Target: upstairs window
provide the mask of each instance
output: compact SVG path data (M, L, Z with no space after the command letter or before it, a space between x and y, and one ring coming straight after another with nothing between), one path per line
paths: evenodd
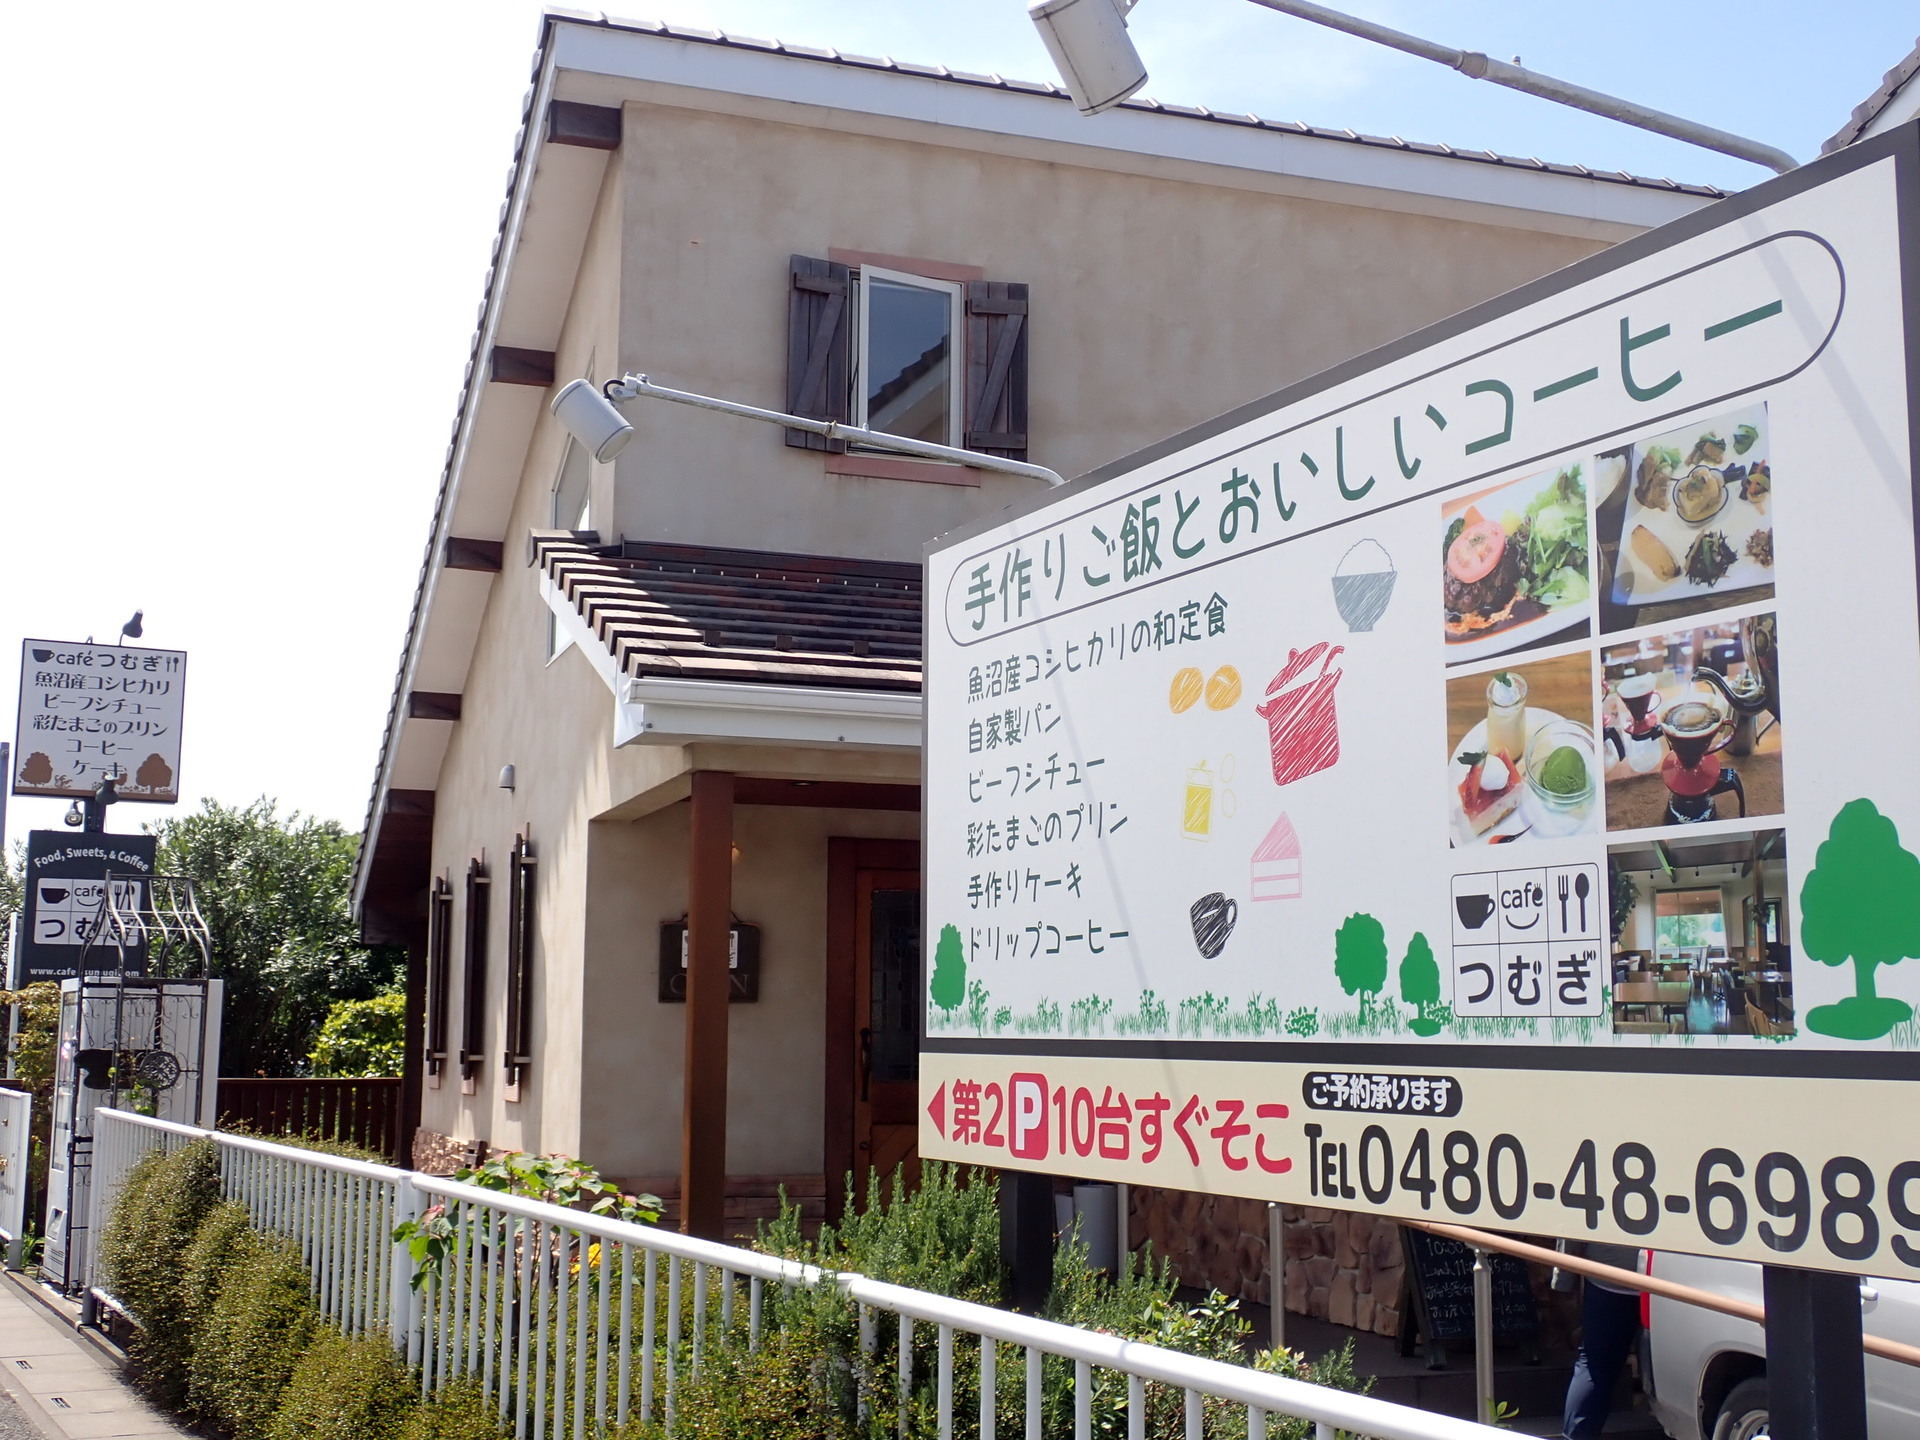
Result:
M963 324L963 286L875 268L861 269L854 321L858 342L854 370L853 423L861 427L947 446L961 446L961 367L954 361Z
M790 260L787 410L795 414L1023 460L1028 450L1028 285L1013 282L937 279L898 269L793 255ZM788 429L789 446L839 453L847 443Z

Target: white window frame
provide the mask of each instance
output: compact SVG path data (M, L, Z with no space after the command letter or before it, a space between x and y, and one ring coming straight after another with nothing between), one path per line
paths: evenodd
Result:
M869 370L869 331L867 320L871 313L870 286L875 279L934 292L944 291L950 296L949 431L939 443L964 449L965 418L965 284L912 273L862 265L858 271L851 406L853 425L869 429L866 375ZM861 453L884 454L889 452L873 447L853 447Z

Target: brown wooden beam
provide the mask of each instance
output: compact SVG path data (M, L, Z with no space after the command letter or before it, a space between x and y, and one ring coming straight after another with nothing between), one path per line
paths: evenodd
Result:
M729 953L731 920L734 777L725 771L694 771L692 778L689 856L688 959L683 1105L681 1229L688 1234L716 1240L724 1238L727 1131Z
M458 722L461 717L462 696L457 693L415 691L409 692L408 699L407 718Z
M497 573L503 569L504 541L452 536L448 536L445 542L444 561L446 568Z
M500 345L495 345L490 352L490 379L495 382L549 388L556 380L556 360L553 352Z
M920 787L910 784L833 781L814 782L742 776L735 780L735 803L744 805L789 806L917 812L921 809Z
M578 102L555 100L550 103L548 111L548 139L550 143L606 150L618 149L622 137L622 110L618 107L605 107Z

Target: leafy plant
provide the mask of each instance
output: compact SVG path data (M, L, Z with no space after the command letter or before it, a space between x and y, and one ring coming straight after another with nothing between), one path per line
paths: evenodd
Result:
M279 1398L277 1411L268 1430L268 1440L393 1440L417 1406L416 1387L385 1334L353 1338L324 1329L301 1356Z
M210 1313L191 1340L189 1397L195 1410L218 1421L235 1440L265 1440L298 1360L321 1326L311 1298L310 1280L295 1243L249 1230L231 1247Z
M142 1158L126 1175L111 1218L100 1239L99 1261L110 1292L130 1310L140 1329L129 1347L145 1390L163 1404L178 1405L185 1396L195 1336L182 1292L183 1261L202 1224L220 1203L218 1152L210 1140L197 1140L170 1154L155 1151Z
M320 1076L352 1077L380 1077L400 1075L404 1059L405 992L398 989L363 999L337 1000L328 1012L308 1059L312 1074Z
M641 1224L657 1224L662 1212L662 1200L651 1194L636 1195L624 1192L588 1163L560 1154L539 1155L521 1152L505 1152L493 1156L480 1166L459 1169L452 1178L481 1188Z

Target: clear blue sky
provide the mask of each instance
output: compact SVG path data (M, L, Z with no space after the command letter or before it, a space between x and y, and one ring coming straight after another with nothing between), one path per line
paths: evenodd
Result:
M136 606L146 607L148 643L191 651L184 792L242 802L260 793L357 826L363 813L485 270L539 13L524 0L375 0L317 5L96 1L0 7L0 50L13 60L0 99L10 193L0 255L0 714L10 735L18 638L109 639ZM1905 4L1618 0L1609 7L1433 0L1349 0L1368 17L1746 133L1808 158L1912 45L1920 14ZM1232 0L1142 0L1132 18L1154 96L1211 107L1740 187L1761 177L1756 168L1557 108ZM626 13L1019 76L1051 78L1021 0L638 0ZM57 823L60 806L15 801L7 830Z

